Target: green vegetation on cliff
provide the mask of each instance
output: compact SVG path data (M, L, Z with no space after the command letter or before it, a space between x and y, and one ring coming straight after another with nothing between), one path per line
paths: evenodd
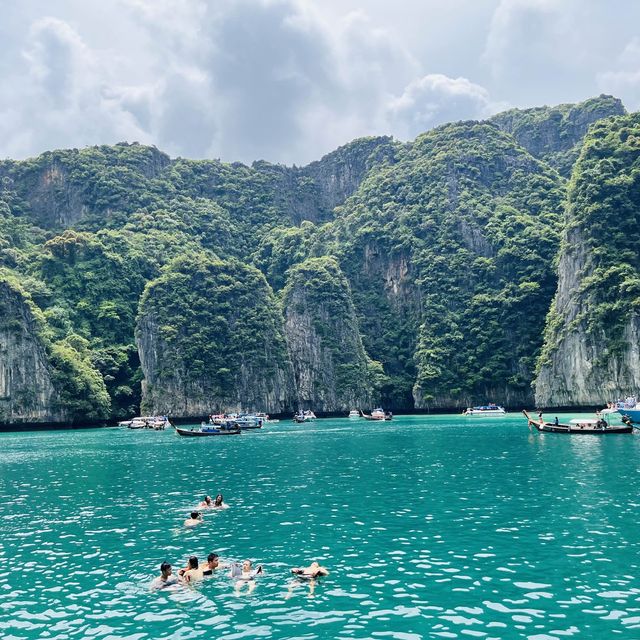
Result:
M0 273L0 329L2 347L17 366L16 373L8 366L1 377L5 393L0 400L0 420L9 421L2 416L8 413L8 418L20 421L37 421L39 412L53 416L59 416L70 422L92 421L109 417L110 399L103 378L93 364L87 341L79 337L58 339L47 323L45 316L33 301L31 295L22 287L16 274L3 269ZM43 406L42 397L48 396L48 406Z
M0 266L15 276L38 316L60 402L76 417L123 416L138 411L141 400L140 340L149 335L167 356L144 369L149 398L166 384L182 386L190 412L215 395L218 403L246 400L248 361L253 385L260 375L265 384L253 396L257 407L268 398L274 407L295 406L302 378L308 386L308 402L355 402L364 396L395 410L462 405L470 401L529 402L535 361L541 349L544 320L556 289L556 264L568 176L589 125L591 129L570 183L566 252L572 232L583 234L596 268L581 283L580 293L589 311L584 318L594 330L605 327L613 349L619 337L622 317L636 312L640 293L638 254L633 231L638 220L637 116L600 120L625 111L618 99L602 96L574 105L504 112L484 123L470 122L442 126L405 145L386 138L365 138L351 142L306 167L286 167L262 161L249 165L208 160L171 159L159 150L134 143L50 152L22 162L0 161ZM293 351L312 359L322 353L333 370L329 378L297 361ZM568 319L549 313L545 354L555 344ZM292 347L308 337L307 351ZM177 363L179 381L170 367Z
M351 281L367 350L394 377L393 400L406 399L414 388L417 405L466 403L469 397L484 398L489 392L515 396L529 394L534 360L540 346L545 314L555 290L553 260L556 253L563 192L557 174L518 147L513 138L486 124L466 123L441 127L420 137L399 156L397 162L381 168L364 182L359 192L339 211L335 227L343 269Z
M620 100L611 96L602 95L577 104L564 104L553 107L540 107L528 109L513 109L494 116L490 121L509 133L535 157L544 160L562 175L568 177L579 154L583 139L589 126L596 121L612 116L625 114L625 109Z
M632 316L637 316L640 311L640 237L637 232L640 221L640 114L636 114L608 119L594 125L587 136L569 184L563 245L563 255L571 256L580 251L581 272L574 275L578 284L570 293L572 300L561 311L555 303L549 313L545 335L545 347L539 366L548 363L550 356L565 335L579 327L583 327L590 336L598 336L598 341L614 355L625 347L623 332Z
M149 395L155 397L149 404L159 405L158 396L172 389L173 393L194 392L205 406L232 406L238 402L238 389L259 383L269 388L288 359L282 329L282 314L274 295L261 272L234 259L221 260L203 252L175 259L165 268L159 278L148 283L140 302L137 330L137 340L143 360L147 380L150 386Z
M295 373L298 392L302 400L318 409L368 406L371 402L373 395L385 382L380 363L372 362L366 355L360 334L350 286L334 257L320 257L309 259L291 268L288 272L287 284L283 292L283 303L289 338L288 342Z

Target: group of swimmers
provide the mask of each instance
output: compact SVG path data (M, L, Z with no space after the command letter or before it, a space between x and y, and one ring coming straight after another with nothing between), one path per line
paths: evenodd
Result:
M198 509L227 509L228 505L224 502L222 494L218 494L213 501L210 496L206 495L203 500L198 506ZM201 512L197 510L192 510L189 517L184 522L184 526L189 527L193 527L199 524L203 521Z
M213 576L216 569L230 568L230 576L235 582L235 593L239 594L245 584L249 594L253 592L256 586L255 578L264 572L261 564L254 570L251 560L246 560L242 563L221 563L217 553L209 553L206 563L202 568L197 557L193 556L189 557L187 564L174 575L172 565L166 561L161 564L160 569L161 574L152 581L151 588L155 590L179 584L187 584L201 580L208 576ZM291 569L291 573L300 580L306 581L309 587L309 597L313 597L316 583L316 578L328 575L328 570L317 562L313 562L307 567L296 567ZM198 506L199 509L225 509L229 506L225 504L222 494L218 494L213 501L208 494ZM195 509L184 522L184 526L192 527L202 522L202 513ZM290 583L287 598L291 596L296 585L299 581L294 580Z

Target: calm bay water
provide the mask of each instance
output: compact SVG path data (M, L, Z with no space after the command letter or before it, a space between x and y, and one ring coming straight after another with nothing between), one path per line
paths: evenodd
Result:
M332 419L299 426L286 422L231 438L183 439L172 433L113 429L0 435L0 638L188 639L193 638L507 638L640 638L639 515L640 434L602 437L529 433L522 417L514 417L467 419L457 416L401 417L385 424ZM236 596L225 571L195 586L150 593L148 586L163 559L182 567L191 553L203 558L212 550L228 560L251 559L266 569L253 594ZM286 600L290 568L319 559L332 573L319 582L312 600L303 584ZM223 493L231 509L207 514L203 523L191 531L180 525L204 494Z

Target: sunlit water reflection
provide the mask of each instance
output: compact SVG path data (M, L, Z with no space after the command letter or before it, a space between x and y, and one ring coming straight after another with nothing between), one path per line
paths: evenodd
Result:
M304 426L285 422L233 438L181 439L172 433L116 429L0 435L0 636L4 638L130 638L397 638L568 638L640 637L638 474L639 435L577 436L529 433L521 417L471 420L457 416L404 417L382 424L328 419ZM163 559L182 567L191 553L203 558L212 550L228 560L252 559L266 568L253 594L236 596L225 571L195 586L150 592L148 586ZM204 523L190 531L181 524L204 494L222 492L232 508L205 515ZM309 599L307 585L291 582L289 568L318 559L331 570Z

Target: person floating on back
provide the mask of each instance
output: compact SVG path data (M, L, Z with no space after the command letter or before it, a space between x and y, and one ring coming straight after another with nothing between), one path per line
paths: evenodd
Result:
M230 574L231 578L236 580L235 585L235 591L236 595L240 593L242 587L246 584L248 594L252 593L256 586L255 577L263 573L262 567L260 564L256 570L253 570L251 560L246 560L240 565L237 563L232 564Z
M318 562L314 561L307 567L297 567L291 569L291 573L301 580L308 581L309 591L308 597L312 598L314 595L317 578L328 575L329 571L324 567L320 566ZM293 580L290 584L286 599L290 598L293 593L293 589L300 584L299 580Z

